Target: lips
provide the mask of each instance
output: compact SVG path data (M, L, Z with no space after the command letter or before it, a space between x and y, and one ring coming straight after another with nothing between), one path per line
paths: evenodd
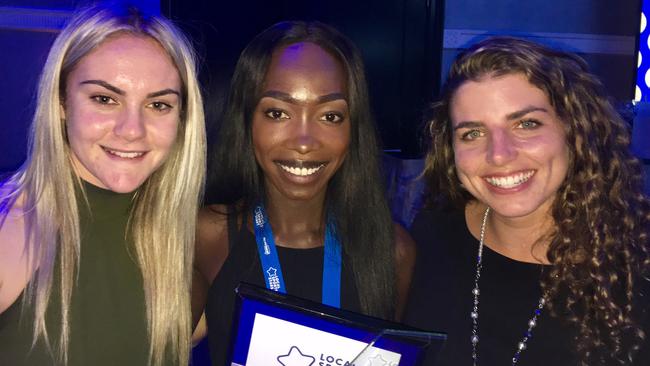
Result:
M145 155L147 153L144 151L124 151L112 149L108 148L109 147L102 146L102 149L110 155L125 159L136 159L141 157Z
M307 177L315 174L327 165L327 162L317 161L309 161L287 160L277 160L273 162L283 170L293 175L303 177Z
M510 189L518 187L526 182L535 174L536 170L528 170L505 176L490 176L484 177L484 180L491 185L503 189Z

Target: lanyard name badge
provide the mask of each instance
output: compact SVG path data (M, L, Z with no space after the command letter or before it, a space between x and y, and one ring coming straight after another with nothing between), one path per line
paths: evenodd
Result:
M258 252L262 267L263 274L267 288L276 292L286 293L286 289L271 226L263 206L260 204L255 208L253 220L254 224L255 236L258 248ZM328 219L325 236L323 266L322 303L336 307L340 307L341 265L341 247L339 242L334 233L334 225Z

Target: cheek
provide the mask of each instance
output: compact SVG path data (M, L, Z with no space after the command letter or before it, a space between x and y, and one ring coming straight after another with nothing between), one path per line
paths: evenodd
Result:
M475 156L470 149L466 149L458 148L454 147L454 160L456 168L456 173L461 181L468 177L472 175L472 172L476 170L478 166L479 157Z
M324 136L324 141L329 141L333 150L337 152L340 155L342 155L342 161L347 156L351 142L351 136L350 125L349 123L345 126L341 126L341 128L337 130L331 131L328 135Z
M566 178L571 162L570 152L569 147L565 144L561 144L563 145L558 147L558 153L555 159L556 171L557 171L558 179L561 184Z
M338 139L334 140L338 142L338 145L335 146L337 150L338 150L340 155L342 155L342 160L343 158L344 160L348 153L350 145L350 138L349 133L345 134Z
M532 141L528 144L527 150L531 156L535 156L541 163L545 160L549 163L561 167L565 170L568 165L569 159L569 150L564 135L558 133L542 137L538 140Z
M252 126L251 133L252 146L253 150L257 163L261 166L262 164L262 160L268 149L268 142L271 137L272 139L271 131L263 126L263 124L258 122L254 121Z
M110 121L108 121L106 117L90 113L79 112L77 113L69 113L66 122L66 131L69 143L73 146L93 143L105 136L110 129Z
M162 148L170 149L173 145L179 136L178 137L179 124L177 119L172 121L167 121L164 123L157 122L158 124L154 126L150 133L152 137L153 136L155 144Z
M263 121L253 121L253 124L251 128L251 136L254 152L259 162L259 160L267 153L276 146L281 146L286 137L285 135L287 132L286 126L280 123L271 123Z

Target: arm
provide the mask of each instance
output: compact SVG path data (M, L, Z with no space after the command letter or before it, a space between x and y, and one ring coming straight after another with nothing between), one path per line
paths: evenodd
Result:
M397 295L395 318L398 322L401 320L410 288L411 280L416 258L417 252L415 243L407 231L400 224L395 224L395 251Z
M228 254L228 237L226 209L223 205L207 206L200 210L198 218L192 288L192 316L194 332L192 339L193 343L198 343L207 333L207 326L205 322L204 310L207 300L209 288L220 270Z
M31 252L27 247L24 222L24 213L22 205L23 200L21 195L8 211L0 214L0 315L15 302L28 284L37 266L36 260L26 254ZM5 192L0 191L0 195Z

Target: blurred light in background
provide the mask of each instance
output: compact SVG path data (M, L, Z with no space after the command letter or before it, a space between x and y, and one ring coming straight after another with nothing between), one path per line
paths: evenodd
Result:
M648 102L650 97L650 48L649 41L650 27L648 27L648 15L650 15L650 0L643 0L642 5L639 40L638 51L638 67L636 87L634 100Z

